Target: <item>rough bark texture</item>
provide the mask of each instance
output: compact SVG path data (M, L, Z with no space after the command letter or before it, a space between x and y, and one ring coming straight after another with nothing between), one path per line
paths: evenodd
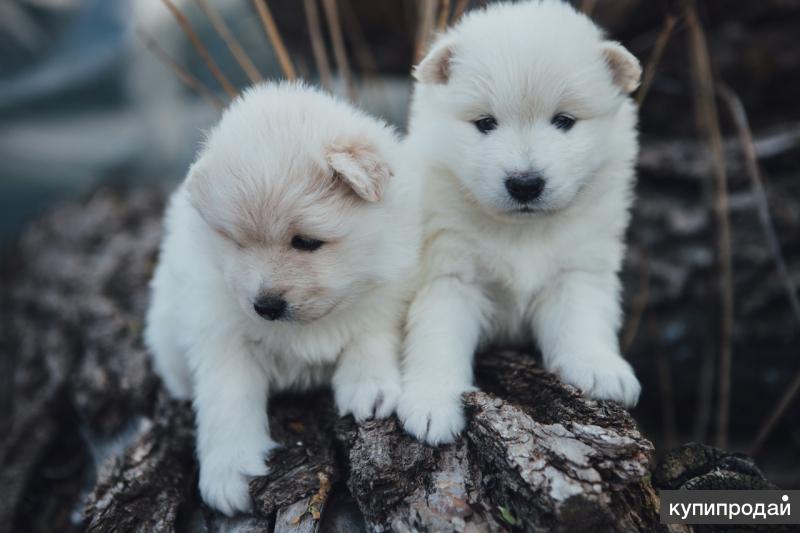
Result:
M749 457L741 454L729 453L710 446L698 443L690 443L669 451L654 470L652 481L654 486L659 489L712 490L722 489L731 490L778 490L777 486L766 479L761 471Z
M199 500L193 445L193 418L190 405L167 400L151 370L141 339L141 318L147 302L146 286L156 255L164 195L147 189L121 192L102 191L80 204L67 205L31 227L17 247L4 292L7 303L2 309L14 377L6 397L10 407L2 422L7 431L0 453L2 491L0 529L27 530L156 531L355 531L369 529L468 531L538 530L651 530L656 527L657 498L648 479L653 446L640 435L630 415L614 403L590 401L541 370L530 355L502 352L481 355L476 371L483 391L464 397L470 420L466 433L456 444L435 449L421 444L402 432L395 419L358 423L335 416L329 390L298 396L283 396L270 403L272 435L286 446L270 459L271 474L250 483L256 516L228 519L206 509Z

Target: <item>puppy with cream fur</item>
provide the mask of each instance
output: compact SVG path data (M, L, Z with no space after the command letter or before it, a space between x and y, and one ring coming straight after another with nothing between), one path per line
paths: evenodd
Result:
M624 234L628 223L637 150L636 109L628 94L638 86L641 71L637 59L618 43L607 40L599 28L564 1L538 0L515 3L501 3L467 14L456 26L437 38L414 72L416 80L406 149L420 159L424 175L425 228L421 285L409 309L403 366L404 388L397 412L407 431L430 444L452 441L465 425L460 396L473 388L472 355L488 345L539 345L545 367L593 398L614 400L629 406L636 404L641 388L629 364L622 358L617 335L621 320L619 271L624 252Z
M267 473L265 460L277 444L270 439L266 401L272 392L289 389L300 390L330 382L340 414L352 413L357 420L391 415L401 392L399 361L402 327L419 246L418 189L398 156L399 144L391 128L340 101L299 84L272 84L253 87L231 105L209 135L186 179L172 197L167 212L160 258L152 284L152 300L144 335L159 374L173 397L193 400L196 416L201 495L210 506L228 515L251 508L248 480Z

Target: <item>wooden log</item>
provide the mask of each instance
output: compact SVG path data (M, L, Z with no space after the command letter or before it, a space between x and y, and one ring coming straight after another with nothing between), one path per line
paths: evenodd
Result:
M156 256L164 194L142 189L123 192L101 191L82 203L68 205L31 227L17 250L17 267L7 279L11 336L7 345L15 348L12 416L3 420L11 429L0 456L6 486L5 523L27 524L36 516L56 530L127 531L283 531L378 530L417 531L593 530L648 531L657 525L657 498L648 479L653 446L641 435L629 414L614 403L589 400L538 367L531 355L498 351L479 356L475 371L482 391L464 395L470 425L454 445L435 448L421 444L403 432L395 418L358 424L335 414L329 389L300 396L282 396L269 403L272 436L285 445L269 459L270 474L251 483L255 515L226 518L205 508L198 495L192 410L188 404L168 400L152 371L141 338L142 317L147 304L147 283ZM57 485L35 486L46 450L71 435L84 444L75 455L76 480L85 479L93 488L83 503L79 482L64 502L50 496ZM52 404L65 405L76 421L69 426ZM85 523L75 520L75 510L83 508Z

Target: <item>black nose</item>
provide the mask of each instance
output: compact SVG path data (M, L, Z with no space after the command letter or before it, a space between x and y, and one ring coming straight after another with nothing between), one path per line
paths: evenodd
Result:
M513 174L508 177L505 182L506 189L512 198L522 203L527 203L532 201L539 197L544 189L545 185L545 180L536 173L523 173L519 174Z
M287 302L282 297L270 296L258 298L254 304L255 311L262 317L269 320L275 320L279 319L285 315L287 307Z

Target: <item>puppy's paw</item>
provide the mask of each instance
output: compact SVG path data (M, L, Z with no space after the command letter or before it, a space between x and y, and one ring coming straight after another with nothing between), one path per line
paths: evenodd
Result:
M461 394L475 389L471 387L451 391L437 390L434 385L430 387L412 387L405 390L400 398L397 409L397 414L406 431L421 441L434 445L449 443L453 442L463 430L466 424L461 398Z
M228 516L232 516L238 513L244 513L252 511L252 500L249 493L249 482L251 478L263 476L269 472L266 462L270 452L276 445L270 440L266 445L250 450L246 450L239 446L232 445L229 449L220 449L201 458L199 487L201 495L206 504Z
M574 386L582 391L587 395L595 399L610 400L616 401L628 408L635 407L642 389L631 367L621 356L613 354L603 357L586 358L576 357L564 357L553 369L564 382Z
M401 393L401 386L400 379L396 373L388 373L380 376L354 376L350 377L339 375L334 381L334 394L338 411L341 417L351 413L358 422L373 418L385 418L392 414L396 406Z

